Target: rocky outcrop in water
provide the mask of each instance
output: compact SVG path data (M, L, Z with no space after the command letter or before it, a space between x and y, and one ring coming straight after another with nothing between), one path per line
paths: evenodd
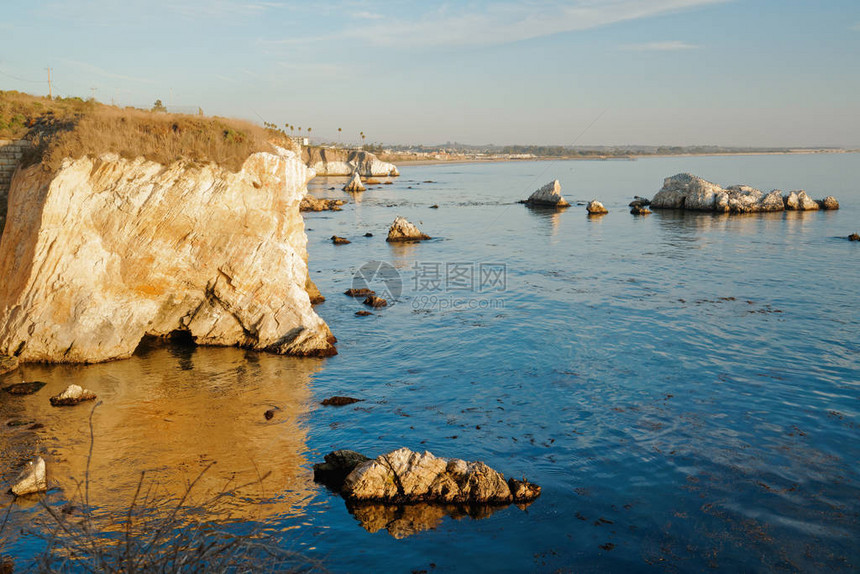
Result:
M803 191L793 191L784 196L778 189L767 193L747 185L737 185L724 188L718 185L688 173L683 173L665 179L663 187L651 201L651 207L657 209L680 209L738 214L743 213L773 212L786 210L809 211L821 209L839 209L839 203L832 195L820 201L814 201Z
M586 205L586 210L589 215L604 215L608 213L608 210L604 207L602 203L596 200L592 200Z
M350 192L362 192L366 190L366 187L362 183L359 173L357 171L353 173L352 178L343 188L343 191Z
M356 172L365 177L377 177L398 176L399 172L395 165L380 160L372 153L364 151L352 150L331 149L315 147L306 147L303 151L303 160L307 166L315 171L319 176L350 176Z
M14 484L11 488L11 492L17 496L40 493L47 490L46 464L42 457L37 457L33 460L28 462L26 466L16 479Z
M341 211L340 206L346 203L342 200L336 199L320 199L306 194L301 200L299 208L301 212L339 211Z
M325 463L314 466L315 480L325 483L342 494L348 500L354 502L423 502L501 504L532 501L540 495L540 487L530 483L513 479L505 480L503 475L481 462L469 462L459 459L439 458L428 452L416 453L404 447L371 460L353 451L336 451L325 456Z
M532 193L529 198L520 202L533 207L556 207L554 208L567 207L570 205L561 195L561 186L559 180L554 180Z
M79 385L71 384L61 393L50 398L50 404L55 407L64 406L73 406L86 401L96 400L97 396L91 390L81 388Z
M175 331L187 332L199 345L230 345L300 356L335 354L334 339L324 321L313 311L305 287L308 278L306 240L299 204L312 173L290 152L252 154L237 173L213 164L203 165L181 161L166 166L142 159L128 160L112 154L66 161L52 173L39 164L16 172L9 198L9 216L0 247L0 354L15 356L22 362L96 362L129 357L145 335L164 337Z
M386 241L390 242L413 241L418 241L430 239L430 237L419 230L415 225L411 223L403 217L397 216L390 227Z
M860 241L860 234L856 233L852 233L852 234L848 236L848 240L851 241Z

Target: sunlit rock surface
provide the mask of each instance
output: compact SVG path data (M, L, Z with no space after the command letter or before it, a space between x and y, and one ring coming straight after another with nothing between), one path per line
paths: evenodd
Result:
M381 161L372 153L364 151L320 148L316 147L306 147L303 151L303 159L306 165L321 176L350 176L357 171L363 177L376 177L395 176L399 175L397 167L390 163Z
M188 332L199 345L231 345L300 356L334 354L333 337L323 320L313 311L305 287L308 278L306 240L299 204L312 173L292 152L281 150L281 154L257 153L249 157L236 174L216 165L177 162L167 166L142 159L126 160L114 155L65 161L57 172L47 172L40 164L16 172L9 198L9 216L0 247L0 354L16 356L20 362L96 362L129 357L145 335L165 336L175 331Z

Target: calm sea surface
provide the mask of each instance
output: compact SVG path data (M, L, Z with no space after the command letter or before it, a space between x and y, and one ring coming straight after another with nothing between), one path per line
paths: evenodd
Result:
M306 214L311 276L328 300L317 308L339 340L336 358L296 360L233 349L146 348L131 360L85 367L25 366L25 378L50 384L33 397L0 396L0 449L4 486L34 451L45 455L58 488L47 496L58 507L74 496L74 480L84 480L89 443L89 407L51 410L46 398L74 381L97 392L103 402L93 414L94 440L90 472L90 502L106 514L130 502L143 469L167 497L180 495L185 482L216 461L198 485L203 493L270 473L214 514L222 527L239 533L258 528L290 549L319 560L331 571L451 572L598 571L857 571L860 558L860 245L843 239L860 228L860 154L829 155L663 158L632 161L572 161L406 166L393 182L350 197L340 191L344 179L317 179L310 184L313 195L349 199L342 212ZM313 483L311 465L332 449L348 448L374 456L402 446L487 463L509 476L525 476L543 487L543 495L529 507L463 511L430 507L349 511L341 498ZM843 205L840 211L736 216L663 212L634 218L625 207L633 195L653 196L667 176L686 171L723 185L742 183L765 189L805 189L814 199L834 194ZM3 550L23 564L44 544L31 531L44 511L31 502L13 504ZM581 205L562 212L535 211L514 203L556 177L571 203L599 198L611 213L590 219ZM398 299L368 318L354 315L363 305L341 294L359 273ZM386 229L397 214L407 217L435 239L419 244L387 245ZM365 401L341 408L321 407L319 401L332 395L349 395ZM353 241L335 247L328 238L336 233ZM21 381L20 371L0 378L3 385Z

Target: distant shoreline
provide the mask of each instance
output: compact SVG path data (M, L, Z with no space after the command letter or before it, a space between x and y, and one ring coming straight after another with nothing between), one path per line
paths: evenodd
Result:
M379 159L401 166L411 166L453 164L514 162L543 161L617 161L653 158L676 157L706 157L776 155L847 154L860 153L860 150L809 149L809 150L715 152L705 153L651 154L598 155L586 157L577 156L557 157L542 156L527 158L515 158L493 157L480 158L474 157L461 157L425 159L398 159L396 154L386 155Z

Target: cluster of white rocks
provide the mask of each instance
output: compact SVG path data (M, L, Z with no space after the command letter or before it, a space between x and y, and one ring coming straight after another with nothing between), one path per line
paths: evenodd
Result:
M736 185L725 188L689 173L683 173L666 178L662 188L653 198L650 205L651 209L679 209L728 213L740 213L771 212L788 210L805 211L839 209L837 198L830 196L818 201L813 200L803 191L792 191L785 195L779 190L773 190L767 193L746 185Z

